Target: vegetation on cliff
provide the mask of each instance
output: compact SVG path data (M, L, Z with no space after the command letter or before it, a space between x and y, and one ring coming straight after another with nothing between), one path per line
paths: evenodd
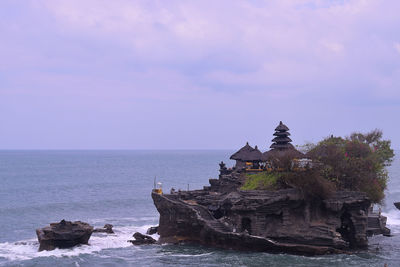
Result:
M276 190L288 188L298 188L303 194L305 198L317 198L322 199L329 198L336 190L335 184L321 176L320 172L318 168L307 168L301 171L284 171L262 172L255 174L245 174L245 183L240 189L245 191L250 190Z
M319 168L307 168L302 171L286 172L281 175L278 181L281 188L298 188L302 193L305 198L310 199L316 199L314 198L322 199L326 199L331 197L336 191L336 187L334 183L326 179L322 176Z
M372 202L379 203L384 199L384 191L387 185L388 174L385 167L391 164L394 153L390 146L391 144L390 140L383 140L381 130L375 130L365 134L359 133L354 133L345 138L332 136L324 139L315 145L308 145L308 151L307 156L316 161L321 163L320 170L321 176L335 184L338 190L350 190L366 192Z
M248 174L246 175L246 179L244 185L239 189L244 190L271 190L280 189L278 188L277 187L277 181L281 174L277 173L261 172L260 173L254 174Z
M354 133L347 137L328 137L316 144L309 144L305 146L306 153L306 157L312 159L312 164L296 170L293 166L292 156L288 154L280 158L275 158L272 164L275 168L272 171L255 174L247 174L245 184L240 188L243 190L274 190L282 188L294 187L300 189L306 197L315 197L324 199L330 196L337 190L341 190L360 191L365 192L372 202L377 203L381 203L384 198L384 192L387 186L388 174L385 167L391 164L394 153L390 146L392 142L382 139L382 132L378 129L365 134L359 133Z

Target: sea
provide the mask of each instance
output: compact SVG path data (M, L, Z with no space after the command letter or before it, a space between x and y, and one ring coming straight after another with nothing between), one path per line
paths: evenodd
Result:
M97 151L0 151L0 266L205 266L381 266L400 266L400 211L394 207L393 202L400 201L400 157L396 156L392 164L388 169L390 177L385 203L381 208L384 215L388 216L388 225L392 232L392 237L375 236L369 239L370 249L350 255L331 255L307 257L284 254L275 254L226 250L194 245L153 245L135 246L128 242L136 231L144 233L149 227L158 225L159 215L152 202L151 193L155 180L162 183L164 192L172 188L184 190L200 189L208 183L208 178L218 178L218 162L225 161L228 166L234 164L228 159L233 151L214 150L122 151ZM115 234L93 234L88 244L68 249L38 252L38 243L35 230L62 219L74 221L79 220L89 223L98 228L108 223L114 225Z

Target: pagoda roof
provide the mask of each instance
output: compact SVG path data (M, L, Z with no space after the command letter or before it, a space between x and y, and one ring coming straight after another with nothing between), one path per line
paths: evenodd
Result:
M275 137L272 141L272 142L283 143L288 143L293 141L288 137L286 136L277 136L279 137Z
M281 144L275 143L273 143L270 147L270 148L283 150L286 149L294 149L294 146L292 144L288 143Z
M275 158L280 158L290 156L288 157L295 158L304 158L305 156L304 154L297 150L291 145L289 144L293 148L283 149L272 149L263 153L263 155L262 159L265 161Z
M288 132L280 132L278 131L273 134L275 136L288 136L292 135Z
M261 161L263 156L262 152L259 150L257 146L254 148L249 145L248 142L247 142L245 146L232 155L231 155L230 159L234 160L249 161Z
M289 129L286 125L281 122L283 121L280 121L280 123L275 129L275 131L283 132L284 131L289 131Z

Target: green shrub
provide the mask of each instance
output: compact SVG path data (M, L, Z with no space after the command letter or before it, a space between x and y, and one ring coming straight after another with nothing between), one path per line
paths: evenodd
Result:
M239 189L243 190L271 190L276 189L276 185L279 174L273 173L263 172L259 172L261 173L253 174L245 174L245 178L246 178L244 185Z
M308 168L303 171L291 172L286 172L281 175L278 180L278 184L282 187L296 188L300 190L305 198L310 199L325 199L331 197L336 190L335 184L321 176L321 172L319 168L314 168L310 169Z
M337 188L343 190L365 191L373 203L381 203L384 197L384 190L386 189L388 176L385 167L391 164L394 153L390 146L391 142L388 140L382 140L382 132L377 129L366 134L358 133L354 133L347 138L335 137L332 136L323 140L314 146L310 146L310 151L306 154L313 159L322 163L323 167L321 175L327 179L334 182Z
M359 133L354 133L345 138L333 136L326 138L317 144L308 144L302 148L307 152L307 157L311 158L315 163L319 162L321 164L313 164L313 168L308 168L301 171L291 171L292 157L280 158L272 162L272 165L282 170L282 172L276 173L263 172L256 174L247 174L245 182L241 189L244 190L274 190L282 188L299 188L306 198L317 198L324 199L330 196L337 190L364 191L373 203L381 203L385 196L384 192L387 186L388 174L385 168L391 163L394 156L390 140L382 140L382 131L375 130L365 134Z

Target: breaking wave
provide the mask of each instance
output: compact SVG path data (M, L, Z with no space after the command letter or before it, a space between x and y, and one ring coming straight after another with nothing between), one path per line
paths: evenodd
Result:
M57 249L50 251L46 251L38 252L39 242L35 239L31 239L14 242L10 242L0 243L0 258L4 258L11 261L22 260L27 260L39 257L73 257L78 255L95 253L107 249L112 249L130 247L137 249L139 248L126 241L133 239L132 235L136 232L145 233L148 228L153 225L144 225L142 226L129 226L114 228L115 234L93 233L89 241L89 245L83 245L68 249ZM159 235L153 235L154 239L158 239Z

